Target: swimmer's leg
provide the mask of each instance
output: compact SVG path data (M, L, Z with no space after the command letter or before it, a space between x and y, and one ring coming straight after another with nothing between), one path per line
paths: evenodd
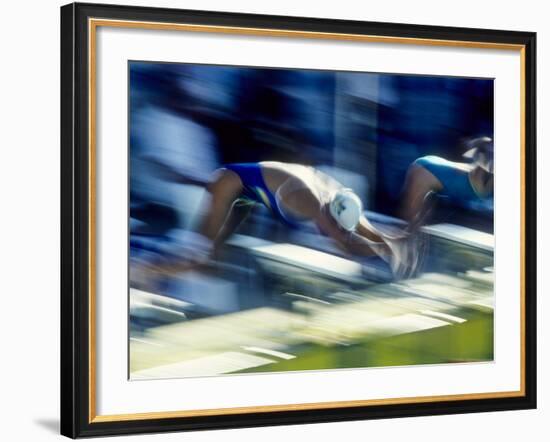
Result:
M142 269L148 271L148 278L154 281L160 278L184 272L206 264L214 251L215 241L229 217L233 204L242 191L242 184L238 174L226 169L221 169L216 172L213 180L207 187L207 192L202 207L206 207L197 231L186 231L179 238L175 238L177 253L172 253L148 264L147 269Z
M240 195L243 189L243 185L239 176L233 171L226 169L221 169L216 172L214 180L207 186L207 190L208 194L205 201L206 210L199 225L198 233L213 242L219 234L229 215L235 201Z
M406 232L413 234L419 231L420 228L429 222L431 216L434 211L438 201L438 197L437 193L433 191L429 191L423 198L422 204L420 209L409 222L407 227Z
M235 201L231 207L230 212L214 241L214 250L216 250L234 233L249 214L253 206L253 203L243 203L239 201Z
M403 188L401 192L401 202L399 210L399 216L408 222L414 224L418 224L419 219L425 219L425 214L427 210L425 204L431 201L428 195L435 194L443 188L442 183L429 171L417 164L413 164L408 169Z

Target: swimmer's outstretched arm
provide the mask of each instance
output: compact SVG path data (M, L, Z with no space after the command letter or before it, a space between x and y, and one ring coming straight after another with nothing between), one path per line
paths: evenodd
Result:
M332 238L340 248L346 252L356 255L363 256L372 256L377 255L383 257L390 255L391 251L382 237L375 231L370 229L370 223L365 219L354 232L348 232L340 228L334 220L325 213L321 213L315 220L317 226L322 233Z

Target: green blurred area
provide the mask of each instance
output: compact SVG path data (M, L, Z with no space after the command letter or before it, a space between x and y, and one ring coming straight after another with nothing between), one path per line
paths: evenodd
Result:
M469 312L468 321L464 323L396 336L376 339L365 339L352 345L328 347L319 345L302 346L296 358L254 368L239 371L238 373L289 371L344 368L358 368L447 363L487 361L493 360L493 315L479 312Z

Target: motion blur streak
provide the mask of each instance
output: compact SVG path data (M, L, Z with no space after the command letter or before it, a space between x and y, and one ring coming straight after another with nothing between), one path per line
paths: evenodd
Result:
M130 207L129 238L130 284L130 372L132 380L261 372L487 361L493 360L493 194L462 200L445 194L447 182L413 233L422 252L418 273L397 279L381 258L351 256L308 222L290 230L261 203L248 207L250 214L210 257L202 251L199 238L189 239L204 215L213 172L227 164L273 161L311 165L354 191L362 202L367 220L383 232L393 233L408 229L402 215L407 193L405 185L419 158L440 158L468 171L473 167L462 155L472 147L471 139L484 139L482 155L492 155L493 119L493 80L485 79L139 62L129 62ZM191 259L202 263L168 272L158 270ZM492 171L480 173L480 182L492 187Z

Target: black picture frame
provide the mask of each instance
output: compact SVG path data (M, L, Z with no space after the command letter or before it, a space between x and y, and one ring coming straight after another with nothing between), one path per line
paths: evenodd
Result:
M432 415L536 408L536 33L525 32L322 19L125 6L74 3L61 7L61 434L72 438L110 435L259 426ZM94 251L88 234L91 222L90 205L90 155L88 148L90 136L89 119L89 18L158 23L181 23L199 25L372 36L488 44L517 45L523 53L524 111L523 229L524 233L523 262L524 317L523 350L524 377L523 394L516 396L430 402L408 402L362 406L251 412L203 416L100 420L94 418L90 375L90 298L90 258Z

